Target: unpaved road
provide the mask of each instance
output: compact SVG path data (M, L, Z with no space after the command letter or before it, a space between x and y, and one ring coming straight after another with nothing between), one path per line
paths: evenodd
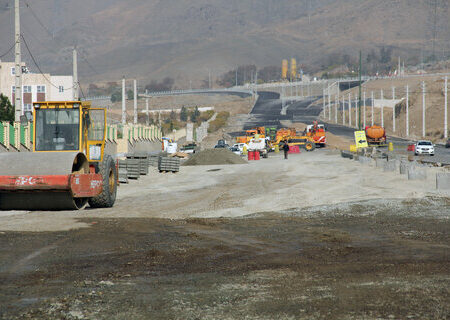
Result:
M4 319L447 319L450 311L449 196L435 191L431 171L426 182L408 181L402 176L363 166L325 150L293 156L286 161L273 154L269 159L242 165L183 167L179 174L160 174L155 171L135 182L121 186L117 205L111 209L76 212L0 212L0 317Z

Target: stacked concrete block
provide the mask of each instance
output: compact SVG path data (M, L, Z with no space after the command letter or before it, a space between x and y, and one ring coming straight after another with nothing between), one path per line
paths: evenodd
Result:
M450 189L450 173L448 172L445 172L441 173L437 173L436 176L436 188L439 190L445 190L449 191Z
M427 172L426 167L423 167L415 165L410 165L407 172L408 178L408 180L426 180L427 176Z
M127 164L127 160L119 160L118 163L119 166L118 171L118 179L120 183L128 183L128 177Z
M158 154L152 154L148 155L148 166L156 167L158 166L158 162L159 156Z
M128 158L127 159L127 175L129 179L139 179L140 175L140 159Z
M180 159L176 157L165 157L161 156L160 158L159 156L158 169L161 172L177 172L179 171L180 163Z
M134 159L138 160L139 166L139 175L147 175L148 173L148 155L145 153L139 152L138 152L131 154L127 154L127 160Z

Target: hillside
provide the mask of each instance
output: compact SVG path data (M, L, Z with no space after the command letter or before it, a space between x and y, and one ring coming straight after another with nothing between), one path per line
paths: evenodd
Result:
M170 76L175 78L178 85L185 85L191 80L196 84L207 76L210 69L214 76L243 64L255 64L261 67L269 65L279 65L282 58L294 56L308 70L316 70L323 65L332 64L335 57L347 54L355 57L360 48L367 52L371 49L377 50L383 46L392 47L394 55L401 55L409 58L411 62L417 62L424 48L424 57L432 54L432 30L436 25L435 55L448 55L450 48L449 13L446 0L436 0L439 7L435 16L427 0L303 0L299 1L283 0L178 0L121 1L117 0L45 0L34 2L22 2L22 25L24 35L35 57L45 70L57 73L71 73L71 48L75 43L80 51L80 77L82 81L116 81L123 75L140 79L145 82ZM0 54L6 51L13 43L13 0L0 0ZM24 59L31 65L31 58L25 52ZM13 59L11 54L2 59Z

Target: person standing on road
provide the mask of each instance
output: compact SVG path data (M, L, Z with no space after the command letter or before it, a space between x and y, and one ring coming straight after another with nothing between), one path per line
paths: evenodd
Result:
M289 147L287 140L284 140L283 145L284 155L284 159L286 159L287 161L288 157Z

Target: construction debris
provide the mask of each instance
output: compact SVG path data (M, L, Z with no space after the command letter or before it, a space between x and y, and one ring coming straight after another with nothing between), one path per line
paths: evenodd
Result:
M244 159L227 149L208 149L197 153L196 153L188 160L183 164L184 166L207 165L235 164L243 164L248 163Z

